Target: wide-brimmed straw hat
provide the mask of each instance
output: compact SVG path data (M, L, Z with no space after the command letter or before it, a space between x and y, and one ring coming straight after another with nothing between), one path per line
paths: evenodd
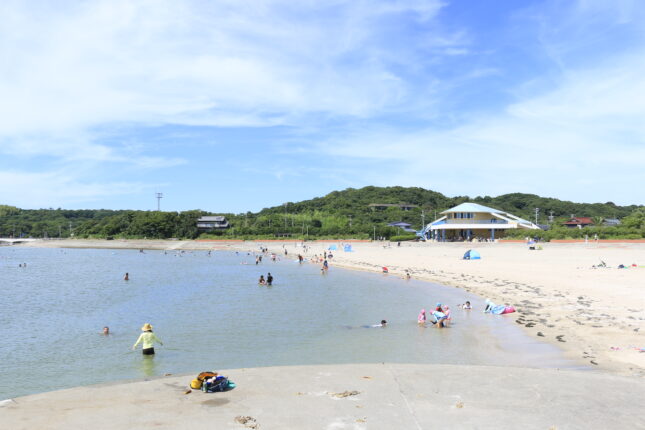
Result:
M145 323L141 329L143 331L152 331L152 325L149 323Z

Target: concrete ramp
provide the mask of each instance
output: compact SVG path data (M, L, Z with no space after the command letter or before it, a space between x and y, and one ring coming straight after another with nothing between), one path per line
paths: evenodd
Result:
M216 369L195 369L195 374L203 370L220 370L238 385L234 390L222 393L186 392L190 381L195 375L169 376L151 380L88 386L18 398L0 403L0 421L6 429L184 429L206 428L229 429L394 429L411 430L444 428L489 429L568 429L645 428L645 418L642 408L645 390L642 378L617 376L589 371L562 371L556 370L446 365L352 364L346 365L301 366L226 370Z

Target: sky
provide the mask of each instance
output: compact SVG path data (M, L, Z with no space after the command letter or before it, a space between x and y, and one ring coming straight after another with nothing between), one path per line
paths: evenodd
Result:
M180 1L172 0L2 1L0 11L0 204L36 208L156 210L158 192L162 192L161 209L241 213L322 196L332 191L371 185L424 187L451 196L495 196L518 191L580 202L613 202L617 204L645 204L645 11L640 0L426 0L334 0Z

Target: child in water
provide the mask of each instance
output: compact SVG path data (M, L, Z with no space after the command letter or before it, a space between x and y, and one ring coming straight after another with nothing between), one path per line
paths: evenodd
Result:
M266 285L266 281L263 275L261 275L258 281L258 284L261 285Z
M418 316L418 324L423 325L425 324L427 319L426 316L426 312L423 308Z

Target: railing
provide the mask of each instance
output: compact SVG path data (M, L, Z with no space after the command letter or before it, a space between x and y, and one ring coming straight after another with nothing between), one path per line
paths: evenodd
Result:
M508 224L508 222L504 220L498 219L483 220L467 219L448 219L445 223L452 224L504 224Z

